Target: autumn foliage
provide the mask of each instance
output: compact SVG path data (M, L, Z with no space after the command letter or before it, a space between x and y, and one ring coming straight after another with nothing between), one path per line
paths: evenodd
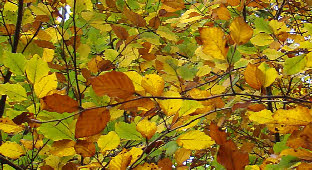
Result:
M0 157L1 169L110 169L114 170L137 169L219 169L237 170L284 169L312 169L312 100L311 96L312 40L311 0L300 1L290 0L101 0L46 0L42 1L26 0L2 0L0 4Z

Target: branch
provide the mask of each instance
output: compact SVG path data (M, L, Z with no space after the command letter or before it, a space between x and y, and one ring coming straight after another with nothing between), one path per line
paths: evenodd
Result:
M19 166L15 164L6 158L4 156L0 155L0 162L4 164L7 164L17 170L22 170L24 169Z

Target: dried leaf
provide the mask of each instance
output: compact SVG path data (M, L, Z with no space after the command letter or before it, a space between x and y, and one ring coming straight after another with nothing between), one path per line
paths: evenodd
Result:
M43 97L42 99L41 106L43 110L46 110L51 112L55 112L62 113L67 112L69 113L74 112L79 110L79 106L78 102L66 95L62 95L54 93L54 94L47 96Z

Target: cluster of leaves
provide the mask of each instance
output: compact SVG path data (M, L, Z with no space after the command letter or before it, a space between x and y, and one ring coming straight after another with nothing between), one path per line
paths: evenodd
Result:
M191 168L206 169L283 169L287 168L312 169L312 120L310 78L312 63L312 24L311 1L279 0L116 0L48 0L42 1L26 0L0 1L0 96L0 125L1 135L0 160L2 168L7 169L149 169L187 169Z

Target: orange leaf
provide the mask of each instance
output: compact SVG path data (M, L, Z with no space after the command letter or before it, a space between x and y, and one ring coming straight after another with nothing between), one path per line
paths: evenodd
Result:
M159 160L157 164L159 168L161 168L163 170L172 170L172 162L169 158L165 158L160 160Z
M230 26L230 34L232 38L236 44L241 45L247 43L251 38L253 34L253 29L244 21L243 17L236 17L233 21Z
M52 112L64 113L65 112L71 113L72 112L78 111L79 107L78 102L66 95L62 95L54 93L54 94L47 96L46 96L43 98L42 99L41 106L43 110L46 110Z
M261 70L255 65L249 63L244 73L244 76L247 83L253 88L259 90L261 87L261 82L262 82L259 78L259 74L262 74Z
M219 128L215 123L211 123L209 127L209 136L213 139L215 140L216 144L222 145L223 144L226 142L227 138L226 132L223 131L219 129Z
M175 158L175 162L176 161L178 166L181 165L183 165L183 161L184 162L188 159L189 159L191 154L191 150L183 148L178 149L175 153L175 157L174 155Z
M287 141L287 145L295 149L300 147L305 148L311 150L312 150L312 123L308 124L303 130L299 131L297 130L293 132Z
M75 138L87 137L90 136L100 133L105 128L107 124L110 119L110 114L108 109L104 108L95 108L97 109L92 109L84 111L79 115L76 125L75 134Z
M74 147L75 150L77 154L79 154L84 157L92 157L96 152L95 144L93 142L89 142L85 140L78 140Z
M217 13L219 19L223 20L227 20L231 19L231 15L229 11L226 7L222 6L220 6L220 7L216 9L216 13Z
M133 84L130 78L125 74L121 72L111 71L113 72L108 72L100 76L94 78L90 78L93 89L98 96L102 96L107 95L111 97L117 97L123 99L125 99L129 97L135 93L135 89Z

